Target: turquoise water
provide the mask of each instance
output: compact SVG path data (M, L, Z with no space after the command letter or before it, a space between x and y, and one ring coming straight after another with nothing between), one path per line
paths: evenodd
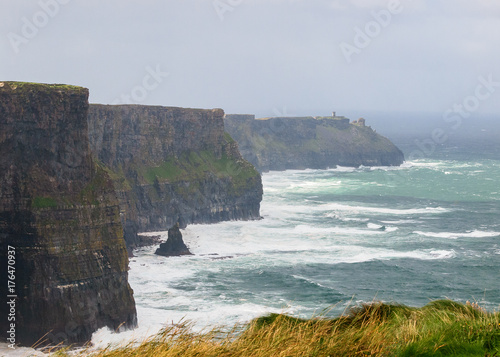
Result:
M375 300L390 301L421 307L431 300L448 298L460 301L476 301L489 310L500 310L500 160L447 159L427 159L409 162L398 168L339 168L335 169L276 172L264 174L263 179L265 193L261 211L264 220L249 222L230 222L213 225L192 225L183 231L185 241L195 255L191 257L166 258L153 255L155 248L146 248L136 253L130 264L130 282L134 290L138 309L140 329L133 334L152 333L164 325L184 319L191 320L199 327L245 322L268 312L285 312L306 318L326 311L331 315L339 315L349 305Z

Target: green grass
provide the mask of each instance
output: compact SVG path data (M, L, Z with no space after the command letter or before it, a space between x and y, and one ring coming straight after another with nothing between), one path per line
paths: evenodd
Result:
M258 173L252 165L247 162L228 157L225 153L218 159L213 152L207 150L198 152L192 151L184 154L178 158L172 158L156 166L150 167L140 167L136 169L145 182L153 185L156 181L160 182L197 181L204 179L208 175L214 175L219 178L228 178L232 180L235 189L246 184L247 180L253 177L258 177Z
M53 208L58 206L58 202L54 199L50 197L42 197L38 196L33 199L31 204L32 208L38 209L49 208Z
M78 86L62 84L51 84L28 82L4 81L0 81L0 90L3 88L7 89L9 88L14 91L23 91L35 89L38 91L43 90L54 90L77 91L86 91L87 89Z
M202 333L193 333L189 324L184 324L168 327L155 337L145 341L119 348L110 348L95 352L81 352L81 356L89 354L99 357L138 356L164 357L173 356L256 356L446 356L500 356L500 314L487 312L476 304L461 304L451 301L435 301L422 308L415 308L399 305L376 302L352 308L346 315L333 319L319 317L307 320L279 314L273 314L259 318L244 327L235 326L229 333L216 329Z
M82 205L99 205L101 196L106 189L112 190L112 183L111 179L109 175L109 170L107 170L101 162L95 161L94 164L93 174L91 179L79 194L79 198L78 203Z
M228 132L224 132L224 137L226 141L226 143L232 143L236 141L230 136L230 134Z

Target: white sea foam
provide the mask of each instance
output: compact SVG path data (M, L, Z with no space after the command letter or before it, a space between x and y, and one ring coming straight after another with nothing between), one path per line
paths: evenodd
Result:
M341 186L343 181L339 180L319 180L317 181L312 181L292 183L289 185L288 189L295 189L309 191L316 191L320 189L329 189Z
M410 167L429 168L435 168L443 166L445 163L445 161L432 161L414 160L416 161L412 161L408 162L408 165L410 165Z
M191 330L197 332L213 328L217 326L224 328L231 328L236 324L243 324L248 322L257 317L272 313L286 313L293 314L298 308L291 302L282 304L281 308L275 308L242 301L238 304L228 304L224 301L224 297L221 295L218 302L205 300L201 296L198 300L187 301L191 308L174 306L170 309L147 308L137 304L138 321L139 327L134 330L125 331L118 334L107 328L102 328L94 333L92 339L93 346L91 350L97 350L105 348L109 346L116 347L126 345L133 341L139 343L158 334L163 329L172 326L176 326L186 322L191 326Z
M406 162L399 166L374 166L366 168L369 169L371 171L399 171L406 170L412 167L413 165L410 163L408 163Z
M427 251L423 250L405 251L398 251L390 249L370 248L358 247L358 253L353 255L340 258L336 263L362 263L372 261L381 260L404 259L431 260L452 258L454 253L450 251Z
M417 224L422 223L422 221L407 219L409 220L404 219L402 220L387 220L381 221L381 223L388 224Z
M350 217L346 217L341 214L329 212L328 212L323 215L326 217L337 219L346 222L368 222L369 220L369 218L364 218Z
M337 166L336 168L332 168L327 171L334 172L353 172L359 169L355 167L351 167Z
M431 256L436 258L437 259L448 259L452 258L456 256L456 252L453 250L433 250L428 253L431 255Z
M312 284L316 285L320 287L330 289L327 286L320 283L310 278L305 277L298 275L293 275L291 276L298 280L302 280Z
M408 209L397 209L381 207L363 206L354 206L337 203L328 203L320 206L321 210L340 211L346 211L354 213L361 213L368 214L366 213L376 214L405 215L430 214L439 214L449 212L449 210L441 207L410 208Z
M26 356L33 357L41 357L48 356L48 355L34 349L30 348L20 347L16 347L15 349L9 348L7 343L0 343L0 356L17 357L28 357Z
M468 162L449 160L430 161L428 160L417 160L409 162L410 167L421 168L425 168L430 169L435 171L464 169L479 168L484 166L484 164L480 162L473 162L475 163ZM457 174L461 173L460 171L456 171Z
M375 231L366 229L362 229L346 227L340 227L336 226L332 227L315 227L307 225L297 225L294 230L296 233L308 235L309 234L330 234L330 233L351 235L352 234L383 234L383 231Z
M500 232L495 232L479 231L475 230L470 232L463 233L447 232L430 232L414 231L413 233L423 236L437 238L457 239L458 238L483 238L500 236Z
M373 223L369 222L371 223L366 224L369 229L374 229L379 230L385 232L393 232L398 230L399 229L398 227L386 226Z

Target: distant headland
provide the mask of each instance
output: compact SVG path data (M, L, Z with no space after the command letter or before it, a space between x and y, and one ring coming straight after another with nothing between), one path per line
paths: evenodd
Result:
M357 167L362 166L400 166L404 161L404 155L395 145L386 138L376 133L371 127L366 125L366 120L362 118L352 122L344 116L338 116L334 111L331 116L280 117L262 118L256 119L254 115L227 114L224 119L226 131L238 142L240 150L244 158L250 162L261 172L273 170L300 169L323 169L344 166Z

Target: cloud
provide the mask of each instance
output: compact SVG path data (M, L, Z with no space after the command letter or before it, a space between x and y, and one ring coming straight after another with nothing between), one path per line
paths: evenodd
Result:
M0 7L0 33L2 49L0 79L74 83L90 87L92 101L108 103L122 93L127 93L144 77L144 68L159 65L171 75L143 104L153 104L201 107L222 107L232 112L257 112L272 116L272 108L287 107L292 113L322 112L333 105L338 108L393 110L443 109L452 99L468 93L479 75L496 74L500 57L500 21L500 1L480 0L400 0L403 11L393 17L390 24L382 29L355 58L351 66L346 62L339 47L342 42L353 43L357 28L364 29L367 23L374 20L372 12L387 9L390 0L262 0L224 1L228 4L237 4L220 19L210 0L108 0L72 0L61 9L60 13L15 55L11 49L6 36L11 31L20 31L23 17L30 17L39 9L38 0L27 2L1 2ZM488 109L500 111L500 101L496 100Z

